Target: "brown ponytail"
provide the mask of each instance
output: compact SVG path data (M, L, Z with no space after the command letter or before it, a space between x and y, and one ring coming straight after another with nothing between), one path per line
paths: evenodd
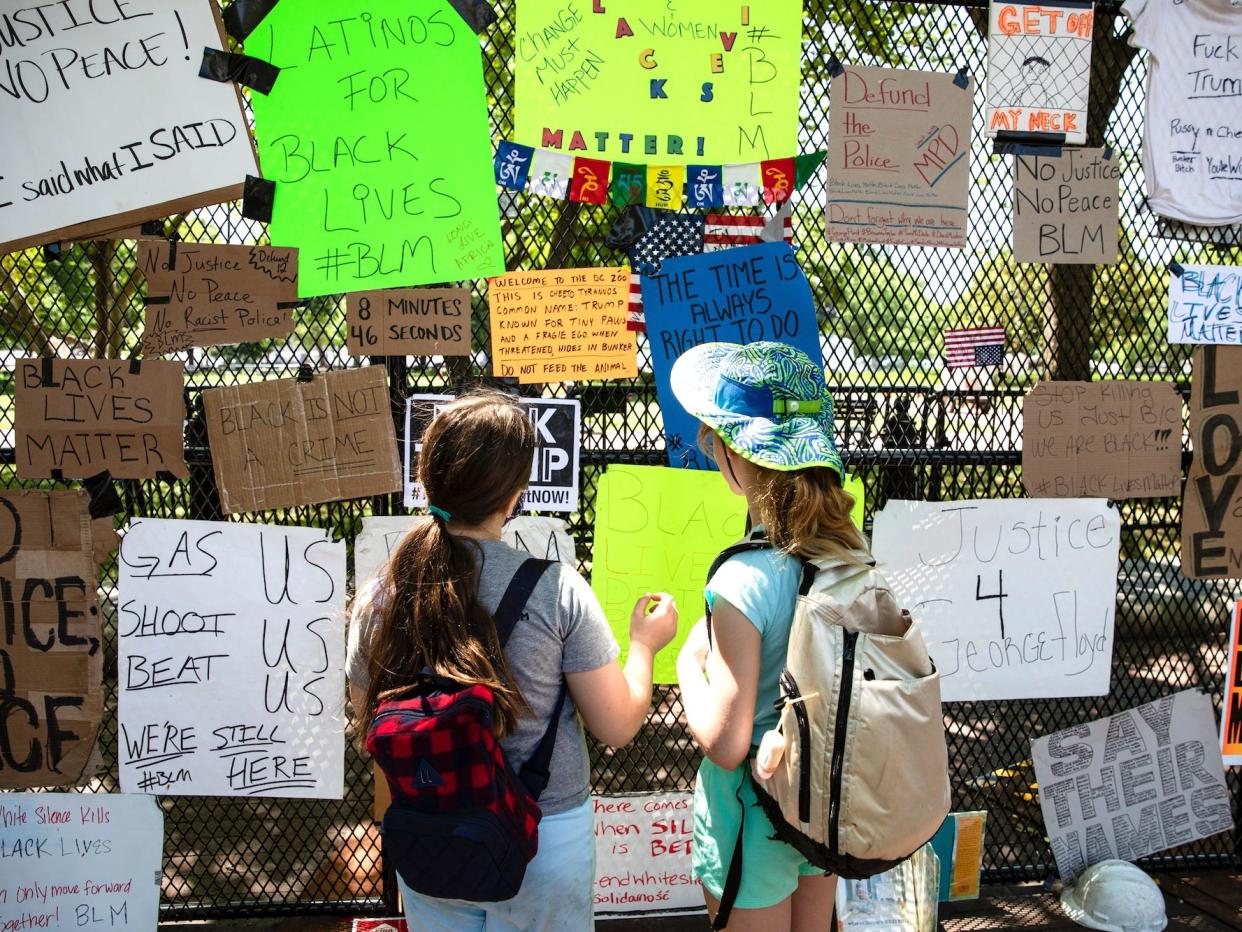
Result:
M362 609L376 617L369 641L370 676L358 729L365 735L380 701L408 690L425 668L450 680L488 685L495 693L495 730L498 738L512 733L529 707L516 686L496 635L493 619L478 601L479 571L475 557L478 546L470 539L449 535L443 518L431 517L421 520L403 537ZM535 447L535 430L515 399L498 392L473 392L446 406L430 423L424 435L417 476L431 502L465 526L478 526L508 506L513 496L527 486Z

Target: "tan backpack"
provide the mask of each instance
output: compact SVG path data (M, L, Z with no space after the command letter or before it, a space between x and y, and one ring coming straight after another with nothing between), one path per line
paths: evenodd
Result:
M859 553L862 565L833 558L805 562L778 699L785 754L771 779L763 779L751 769L756 793L779 838L794 846L810 863L847 879L862 879L893 868L931 839L949 812L951 799L939 679L916 622L897 603L869 555ZM742 874L741 857L734 854L714 928L724 928ZM770 546L758 530L748 540L726 549L713 564L708 579L733 554Z

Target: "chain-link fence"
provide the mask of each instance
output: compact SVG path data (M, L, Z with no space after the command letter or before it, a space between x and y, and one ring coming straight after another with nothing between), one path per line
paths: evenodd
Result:
M823 232L824 170L796 195L794 238L817 300L827 369L837 392L840 438L849 468L867 484L867 521L889 497L940 500L1020 496L1020 399L1038 378L1171 378L1185 394L1189 380L1188 348L1168 345L1164 333L1167 262L1241 260L1239 251L1159 238L1156 220L1145 208L1139 161L1145 63L1128 44L1116 3L1098 3L1088 142L1113 146L1122 161L1122 251L1119 263L1108 267L1020 265L1009 254L1011 162L991 154L982 135L982 93L976 92L970 199L970 248L960 251L829 244ZM1125 503L1111 694L1101 699L956 703L945 707L956 808L989 810L985 873L990 880L1041 878L1053 870L1029 762L1029 739L1194 686L1220 693L1229 594L1238 587L1183 578L1178 561L1180 502L1169 499ZM349 749L345 797L341 802L163 798L166 818L164 903L168 916L314 911L371 911L394 894L380 867L379 839L369 819L372 785L369 763ZM14 487L12 360L25 354L129 357L142 335L143 287L133 242L84 242L54 254L38 249L0 257L4 328L0 338L0 484ZM800 151L826 148L829 60L953 71L965 66L981 85L987 56L984 0L932 3L805 0ZM325 297L298 311L295 333L286 340L186 352L188 480L121 483L126 515L220 519L199 397L204 387L293 376L301 364L332 367L358 364L346 355L343 301ZM589 571L596 481L609 462L662 464L658 414L647 349L640 338L640 377L630 382L548 385L550 394L582 400L584 442L581 509L570 521L583 571ZM509 269L617 265L625 260L602 245L618 210L505 192L502 221ZM675 687L660 687L649 725L630 747L616 751L592 747L597 793L691 788L697 764ZM485 283L473 283L474 358L438 364L427 358L372 359L387 366L394 404L415 391L446 391L488 373ZM494 138L510 138L513 124L514 0L500 0L501 19L482 38ZM1000 370L944 370L939 358L945 326L1005 325L1010 353ZM399 496L248 515L247 520L328 527L351 542L365 515L400 512ZM236 204L167 219L164 234L193 242L262 243L266 230L242 218ZM100 742L106 765L90 790L116 792L115 558L103 571L110 631L105 674L109 712ZM1152 866L1239 865L1237 831L1151 858ZM1239 781L1229 775L1236 815Z

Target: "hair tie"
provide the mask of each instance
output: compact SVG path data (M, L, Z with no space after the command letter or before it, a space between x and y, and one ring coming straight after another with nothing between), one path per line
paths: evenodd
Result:
M452 520L451 513L435 505L429 505L427 510L432 515L441 519L446 523Z

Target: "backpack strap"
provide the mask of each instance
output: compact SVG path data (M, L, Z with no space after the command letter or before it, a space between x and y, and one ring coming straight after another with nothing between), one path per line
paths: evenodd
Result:
M740 888L743 863L744 833L746 807L741 795L741 782L735 792L739 807L739 827L734 847L729 862L716 915L710 927L714 930L726 930ZM742 780L750 779L749 774L748 760L743 765L747 771Z
M706 577L705 586L709 583L718 570L730 559L737 554L770 548L770 544L763 529L757 529L750 532L745 539L726 548L718 554L710 566ZM710 647L712 639L712 613L710 604L705 596L705 616L709 645Z
M522 563L506 590L493 616L502 648L507 644L531 595L546 571L553 565L553 561L530 558ZM549 782L551 761L560 720L567 694L567 687L563 677L548 727L530 757L521 767L518 776L536 802Z

